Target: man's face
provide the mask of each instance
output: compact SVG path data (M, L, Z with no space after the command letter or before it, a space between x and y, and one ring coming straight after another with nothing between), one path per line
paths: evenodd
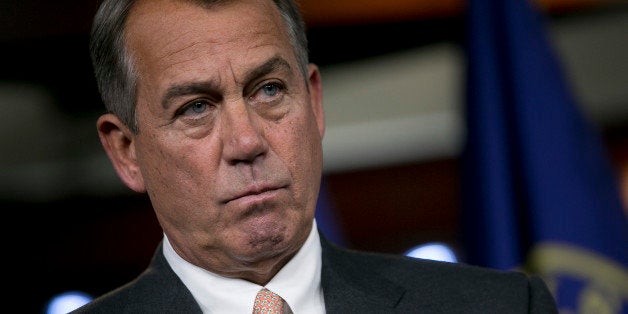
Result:
M231 276L258 266L260 262L293 255L306 238L311 228L320 181L322 162L322 139L324 127L318 70L312 65L306 79L301 73L278 11L269 0L242 0L203 8L189 1L152 0L138 2L132 10L126 25L126 41L138 74L137 105L138 134L132 136L131 153L135 158L140 173L135 184L148 192L161 225L178 253L192 263Z

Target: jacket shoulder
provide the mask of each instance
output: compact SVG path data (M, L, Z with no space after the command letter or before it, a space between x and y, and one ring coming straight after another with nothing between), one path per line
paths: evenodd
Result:
M73 312L77 314L82 313L201 313L200 308L191 293L170 267L162 253L161 243L154 255L150 265L145 271L132 281L97 298Z
M377 286L386 287L388 291L398 290L394 302L389 302L397 312L432 312L455 313L557 313L554 300L544 282L537 276L514 271L503 271L479 267L461 263L451 263L419 259L398 255L356 251L340 248L334 245L325 244L324 263L332 269L327 270L326 279L334 283L350 285L366 292L377 291Z

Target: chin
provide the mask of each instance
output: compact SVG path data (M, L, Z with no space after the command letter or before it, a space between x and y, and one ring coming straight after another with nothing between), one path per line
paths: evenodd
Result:
M295 216L296 212L277 210L277 206L260 207L251 215L246 218L239 226L238 237L241 256L251 262L283 256L287 256L292 254L298 250L307 237L309 229L304 227L303 217Z
M246 260L253 262L274 258L280 256L292 254L299 246L299 241L298 236L289 230L284 226L278 226L276 223L269 226L259 227L249 230L246 234L241 243L243 249L242 253Z
M254 228L249 229L246 236L247 242L246 246L254 251L263 250L273 250L273 248L278 248L286 245L290 238L286 227L276 222L259 225L255 225Z

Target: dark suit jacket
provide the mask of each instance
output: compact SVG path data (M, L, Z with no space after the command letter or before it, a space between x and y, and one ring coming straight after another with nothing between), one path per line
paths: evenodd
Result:
M324 239L321 233L322 253L322 285L327 313L522 313L557 313L554 301L542 280L534 276L527 276L521 273L499 271L459 264L429 261L394 255L351 251L338 247ZM160 243L148 269L132 282L98 298L73 313L201 313L200 308L189 291L170 267L164 257Z

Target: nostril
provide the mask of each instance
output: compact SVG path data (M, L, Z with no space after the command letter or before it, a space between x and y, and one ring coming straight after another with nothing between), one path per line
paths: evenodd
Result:
M226 118L221 121L223 122L221 135L223 139L224 146L223 151L224 157L228 162L233 163L251 162L260 156L262 156L268 151L268 143L264 131L262 122L260 122L254 112L250 112L245 103L231 103L232 106L228 106L224 112Z
M261 134L257 133L253 136L252 132L249 136L243 136L231 139L225 148L225 158L227 158L230 163L251 163L261 156L265 155L268 149L267 141Z

